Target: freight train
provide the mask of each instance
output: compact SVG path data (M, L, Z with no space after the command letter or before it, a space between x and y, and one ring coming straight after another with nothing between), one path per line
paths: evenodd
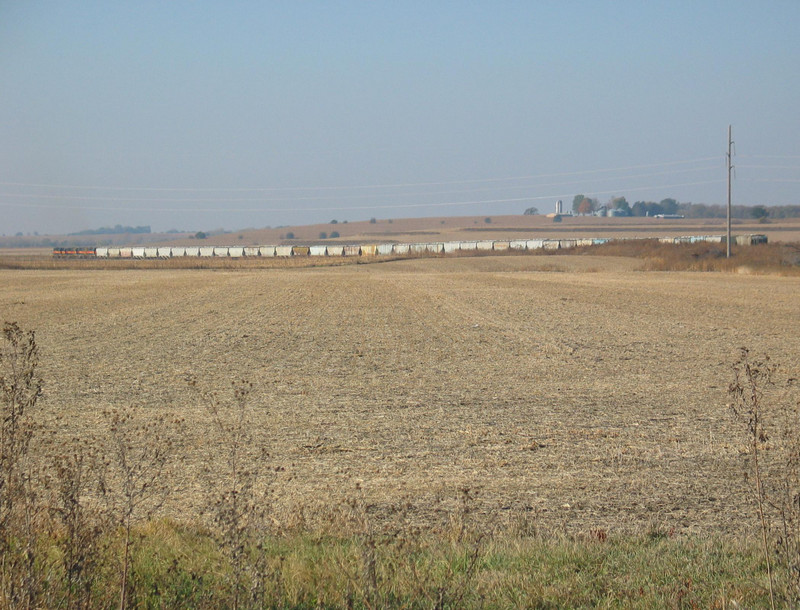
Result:
M431 254L450 254L467 251L481 252L551 250L560 250L583 246L599 245L609 242L610 238L579 238L575 239L531 239L459 241L417 243L294 245L242 246L151 246L76 248L55 248L52 256L56 258L144 259L163 259L179 257L213 257L236 258L271 257L344 256L409 256ZM658 239L662 243L725 243L725 237L720 235L670 237ZM753 245L767 242L766 235L739 235L734 237L736 245Z

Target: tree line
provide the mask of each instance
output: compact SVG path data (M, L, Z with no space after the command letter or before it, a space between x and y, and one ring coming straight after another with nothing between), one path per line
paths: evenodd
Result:
M608 202L601 204L598 199L586 197L582 193L573 197L572 210L574 214L593 214L604 209L609 213L618 216L646 216L669 215L681 215L688 218L724 218L728 215L726 205L716 204L694 204L690 202L682 203L672 198L665 198L658 202L650 201L636 201L631 205L624 196L612 197ZM776 206L757 205L753 206L735 205L731 207L731 214L733 218L746 219L775 219L800 217L800 205Z

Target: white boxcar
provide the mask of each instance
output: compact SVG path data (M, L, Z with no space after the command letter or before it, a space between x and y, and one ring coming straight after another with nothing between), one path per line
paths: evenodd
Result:
M510 242L506 241L495 241L493 244L493 249L496 251L501 251L508 250L510 246Z
M161 258L169 258L172 254L172 249L169 247L158 247L157 250L157 256Z
M427 251L427 244L425 243L412 243L414 244L410 244L410 252L415 253L423 253Z
M105 258L109 256L109 248L107 247L97 247L96 250L96 256L99 257Z
M344 248L344 256L359 256L361 252L361 248L360 245L345 245Z
M144 258L145 254L145 248L143 247L135 247L131 248L131 256L134 258Z
M214 256L219 257L227 257L229 253L229 248L227 247L214 247Z
M259 255L259 248L257 247L244 247L244 255L248 257L258 257Z
M109 258L117 258L121 257L121 249L119 248L109 248L108 253Z
M589 238L583 238L581 239L577 239L576 241L576 245L579 246L583 247L588 246L592 246L593 244L593 239Z
M394 244L379 244L377 247L377 251L378 255L391 255L393 251Z
M202 257L213 257L215 248L212 246L208 246L204 247L200 247L199 250L199 256Z
M361 254L367 256L377 256L377 250L378 246L375 244L370 244L366 245L361 245Z
M276 254L276 246L260 246L259 248L260 256L265 257L274 257Z
M326 250L328 256L344 256L344 246L339 244L334 245L327 245Z
M324 245L311 245L309 252L310 256L326 256L327 251L327 247Z
M488 240L485 240L477 242L477 249L480 250L484 250L488 251L493 249L494 241Z
M292 256L293 246L289 245L279 245L281 246L276 246L275 251L275 255L279 257L288 257Z
M397 255L405 255L409 253L410 249L410 244L404 243L398 243L393 245L392 252Z
M184 247L172 247L170 250L170 256L175 257L182 257L186 255L186 248Z
M234 258L239 258L244 256L244 247L228 247L228 256Z
M477 242L475 241L463 241L465 242L460 242L460 250L476 250L478 246Z
M444 242L443 247L444 252L448 254L452 253L460 249L460 242Z
M542 239L534 239L532 240L527 240L526 246L528 250L535 250L544 248Z
M526 248L526 240L512 240L509 244L509 248L516 250L525 250Z
M569 240L560 240L560 247L561 249L572 248L576 247L577 243L577 241L575 240L571 240L567 239Z
M438 254L444 252L444 243L427 243L426 246L426 251L429 252Z
M191 247L186 247L184 252L184 256L191 257L196 257L200 255L200 248L196 246L189 246Z
M158 258L158 248L156 247L145 247L144 250L144 257L147 258Z
M543 248L546 250L556 250L560 248L560 240L543 240Z

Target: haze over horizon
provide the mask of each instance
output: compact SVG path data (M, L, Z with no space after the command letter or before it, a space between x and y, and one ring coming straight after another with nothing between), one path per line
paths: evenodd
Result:
M800 169L799 130L800 3L795 1L704 3L574 2L441 3L155 2L28 2L11 0L0 7L0 233L64 233L103 226L151 225L154 230L259 227L374 218L516 214L531 206L550 212L555 201L581 193L606 201L617 194L635 200L724 203L727 125L732 124L736 144L734 205L797 205Z

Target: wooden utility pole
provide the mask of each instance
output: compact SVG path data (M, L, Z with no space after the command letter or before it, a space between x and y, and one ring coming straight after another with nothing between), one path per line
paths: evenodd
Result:
M727 237L726 241L727 245L727 258L731 258L731 187L732 163L732 128L729 124L728 131L727 171Z

